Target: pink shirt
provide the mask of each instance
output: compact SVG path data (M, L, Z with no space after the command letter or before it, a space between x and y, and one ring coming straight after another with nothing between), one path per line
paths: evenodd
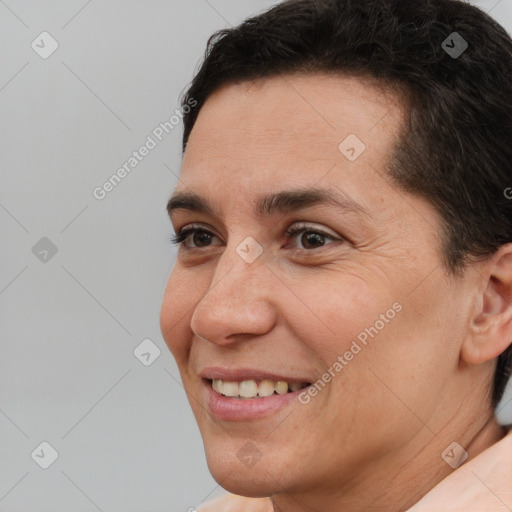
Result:
M512 512L512 429L504 438L481 453L476 457L467 461L433 488L406 512ZM273 512L272 504L268 498L247 498L230 494L226 494L206 503L198 508L198 512Z

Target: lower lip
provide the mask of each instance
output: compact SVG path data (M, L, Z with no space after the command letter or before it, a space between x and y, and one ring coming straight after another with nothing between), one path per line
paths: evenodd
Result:
M224 421L244 421L257 419L271 414L289 405L294 401L298 400L298 395L306 388L293 392L289 392L282 395L275 394L268 397L249 399L227 397L214 391L211 385L211 381L203 380L203 385L205 390L208 407L214 417Z

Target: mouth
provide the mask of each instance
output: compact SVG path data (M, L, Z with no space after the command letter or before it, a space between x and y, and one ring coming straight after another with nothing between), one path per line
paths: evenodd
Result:
M220 379L206 379L213 391L223 396L236 399L251 400L266 398L275 395L283 395L299 391L311 385L309 382L299 382L295 381L289 382L282 380L275 381L266 379L262 380L258 380L228 381Z
M247 370L229 371L222 369L211 369L200 373L205 403L213 418L223 421L248 421L262 418L273 414L277 414L295 403L300 406L298 398L301 392L313 384L306 380Z

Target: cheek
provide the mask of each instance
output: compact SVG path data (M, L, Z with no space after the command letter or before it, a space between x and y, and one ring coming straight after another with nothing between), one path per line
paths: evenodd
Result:
M458 327L451 325L449 312L450 302L456 303L454 296L450 301L449 290L443 289L442 283L433 278L432 282L426 283L415 293L408 295L396 294L396 303L400 303L400 311L381 329L377 329L383 324L372 323L377 330L368 335L365 346L348 369L345 375L360 379L359 390L367 403L372 401L374 414L389 415L389 411L394 411L396 418L388 420L414 428L422 425L418 418L426 420L443 399L443 391L450 376L457 367L458 359L457 343Z
M175 267L169 276L163 298L160 313L160 327L164 340L178 363L179 365L188 352L191 337L190 334L190 319L193 313L194 305L197 301L194 294L194 287L189 276L179 270Z
M375 324L380 314L385 313L393 304L389 293L378 293L374 286L357 276L332 272L319 278L320 274L309 277L304 276L289 285L304 302L300 304L295 300L288 303L289 320L296 337L304 342L323 362L328 368L340 356L350 349L353 342L365 336L365 329Z
M330 382L331 395L329 399L346 411L351 410L354 397L359 396L362 403L373 403L371 410L378 410L380 415L386 411L385 402L397 400L385 385L397 390L404 388L404 392L413 399L417 393L417 377L431 370L439 353L429 345L427 322L422 313L417 311L415 304L384 279L378 283L371 279L348 273L344 275L326 275L325 279L303 279L292 285L298 296L308 298L300 309L290 303L288 307L290 323L293 327L295 337L308 346L322 366L319 378L324 375Z

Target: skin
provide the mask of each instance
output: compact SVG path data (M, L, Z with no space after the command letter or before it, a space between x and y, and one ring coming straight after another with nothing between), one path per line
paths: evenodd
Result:
M462 277L454 277L443 267L440 242L441 218L427 201L402 191L390 182L385 169L405 113L395 94L356 78L317 74L281 76L222 87L203 105L190 137L176 191L193 191L207 198L220 216L182 210L174 211L171 219L175 232L195 222L213 234L205 246L192 237L181 247L168 281L161 309L161 331L176 361L203 439L209 468L215 479L228 491L250 497L271 497L275 511L405 511L453 470L440 456L454 440L467 449L470 459L505 435L495 419L488 396L497 357L511 340L512 254L510 243L485 261L472 263ZM371 326L397 302L403 309L306 405L296 402L262 419L241 422L221 421L209 414L197 373L206 366L248 367L318 380L366 327ZM279 212L265 219L253 213L254 199L262 193L315 186L340 191L366 208L368 215L319 205L294 213ZM367 148L355 161L349 161L337 147L350 134L356 134ZM334 235L313 241L302 233L289 238L284 232L299 221ZM264 248L262 254L250 265L235 250L250 235ZM262 454L259 462L247 468L236 454L250 440Z

